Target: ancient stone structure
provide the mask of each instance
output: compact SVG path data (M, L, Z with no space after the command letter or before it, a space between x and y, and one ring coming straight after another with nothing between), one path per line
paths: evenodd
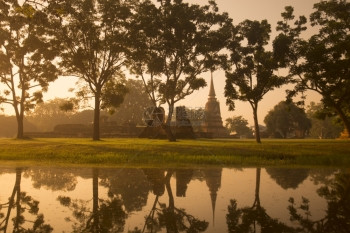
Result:
M229 135L228 130L223 126L223 122L221 116L220 107L220 103L217 101L215 91L214 89L213 76L211 76L210 90L209 93L208 100L205 106L205 116L204 121L202 124L202 132L205 132L208 136L216 138L219 137L228 137Z

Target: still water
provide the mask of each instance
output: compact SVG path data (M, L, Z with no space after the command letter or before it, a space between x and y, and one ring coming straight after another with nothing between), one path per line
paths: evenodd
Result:
M350 232L350 169L303 169L269 168L207 168L203 169L107 168L63 168L41 167L0 167L0 232L124 232L128 233L151 232L206 232L210 233L245 232Z

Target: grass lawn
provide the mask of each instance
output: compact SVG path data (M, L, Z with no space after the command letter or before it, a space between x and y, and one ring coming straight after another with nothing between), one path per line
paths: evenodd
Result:
M120 166L137 166L141 165L152 166L204 166L209 165L232 166L295 166L331 166L350 167L350 140L278 140L264 139L261 145L252 140L230 140L222 139L208 140L204 139L192 140L179 140L175 142L170 142L163 140L124 138L104 139L96 142L86 138L45 138L26 140L4 139L3 137L0 141L0 161L23 162L33 164L47 163L52 164L85 164Z

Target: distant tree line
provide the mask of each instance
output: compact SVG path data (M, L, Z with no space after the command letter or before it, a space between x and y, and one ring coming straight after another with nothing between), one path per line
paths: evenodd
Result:
M304 15L295 19L293 7L286 6L276 29L279 33L272 41L272 50L266 49L270 40L271 26L266 20L259 21L245 20L237 25L232 25L232 20L227 13L220 13L217 4L211 0L202 5L190 4L180 0L135 1L131 0L116 1L112 0L54 0L50 1L36 0L3 0L0 6L0 104L13 105L17 126L17 138L24 138L24 116L38 106L49 84L60 76L78 77L80 81L76 88L77 98L62 105L63 111L74 110L74 103L92 98L94 103L93 128L93 140L100 140L100 121L101 111L115 112L118 116L118 109L134 87L127 82L126 74L134 75L140 79L150 105L157 108L165 104L169 107L167 117L161 125L170 141L177 140L171 131L170 124L176 103L207 84L200 74L222 68L226 71L225 95L230 110L234 110L236 100L247 101L252 107L256 142L261 143L258 116L258 106L267 93L286 84L294 84L294 89L287 92L288 101L298 94L308 90L317 91L322 97L323 111L330 117L337 115L348 132L350 132L350 13L350 4L345 0L328 0L314 4L314 12L309 16L310 26L320 29L308 39L301 38L301 33L307 30L307 19ZM288 74L284 76L278 75L279 69L288 69ZM285 138L286 132L279 129L280 134ZM135 102L130 105L146 104L139 102ZM122 111L130 109L126 106Z
M291 102L282 101L271 109L265 117L264 122L266 126L266 129L263 136L273 138L316 138L323 139L338 138L344 127L339 117L334 116L330 116L324 111L324 107L322 103L316 104L312 102L306 107L306 111L302 108ZM227 119L225 125L230 131L232 136L247 138L252 138L255 132L248 125L248 121L242 116L234 116Z

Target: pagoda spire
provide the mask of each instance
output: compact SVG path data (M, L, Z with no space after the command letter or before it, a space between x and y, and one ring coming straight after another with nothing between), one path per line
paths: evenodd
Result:
M211 70L211 81L209 95L209 99L216 99L215 96L216 96L214 87L213 78L213 73Z

